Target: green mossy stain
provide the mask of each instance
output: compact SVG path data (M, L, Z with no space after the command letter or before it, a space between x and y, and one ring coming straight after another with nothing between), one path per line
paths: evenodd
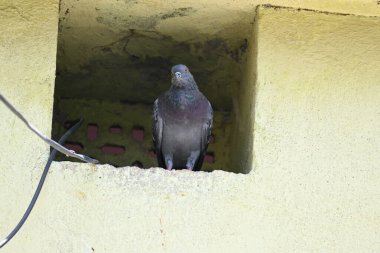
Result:
M224 40L216 38L201 42L179 42L170 37L151 32L147 33L130 30L127 35L119 40L103 46L92 48L92 56L86 64L81 66L79 70L73 70L66 62L64 50L59 51L57 63L56 97L98 99L105 99L150 104L164 91L170 87L170 66L181 63L189 67L195 78L201 91L207 96L216 110L225 111L232 111L232 99L240 82L242 74L242 62L244 58L248 40L243 39L234 46Z

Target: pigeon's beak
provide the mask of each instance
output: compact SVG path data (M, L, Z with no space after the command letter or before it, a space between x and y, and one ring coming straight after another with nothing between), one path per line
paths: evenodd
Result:
M185 85L185 81L182 76L182 73L178 71L174 72L172 72L172 85L174 85L176 87L183 87Z
M179 72L175 72L174 74L177 79L181 78L181 73Z

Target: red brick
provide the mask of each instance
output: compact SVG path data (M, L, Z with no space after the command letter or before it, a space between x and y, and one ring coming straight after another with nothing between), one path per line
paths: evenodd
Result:
M122 128L119 126L112 126L109 128L109 132L113 134L120 134L122 132Z
M88 124L87 131L87 136L88 140L92 141L96 140L98 132L98 126L95 124Z
M75 150L73 151L77 152L83 149L83 145L79 143L70 142L66 142L64 145L64 147L70 150Z
M206 153L206 154L204 158L204 162L207 163L215 163L215 156L213 152L210 152Z
M134 127L132 130L132 138L137 141L140 142L142 142L144 139L144 129L140 127Z
M102 152L103 153L109 155L120 155L124 154L126 150L124 146L120 146L107 144L108 145L105 145L101 148Z

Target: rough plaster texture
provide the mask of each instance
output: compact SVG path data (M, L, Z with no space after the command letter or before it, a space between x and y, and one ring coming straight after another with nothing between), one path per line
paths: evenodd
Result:
M253 167L257 169L254 176L258 185L264 183L268 190L268 198L273 200L281 206L281 214L286 218L275 226L289 226L287 234L279 238L277 246L287 244L290 251L353 252L380 252L380 189L378 185L380 178L380 87L379 83L380 75L380 19L319 13L289 9L280 9L264 8L259 10L257 18L257 65L255 113L253 152Z
M59 96L74 98L106 99L150 103L163 91L168 87L168 70L172 64L184 63L189 66L202 90L209 99L216 110L232 110L233 101L241 79L247 44L251 34L256 4L270 4L315 9L324 11L373 15L380 15L380 8L376 0L353 1L349 0L333 1L308 0L304 1L284 0L243 0L235 1L227 0L185 1L171 0L167 1L97 0L62 0L60 4L60 19L58 45L57 74L56 91Z
M58 0L13 1L1 0L0 6L0 93L10 100L33 124L45 134L50 136L52 121L52 115L56 52L58 9ZM0 108L0 216L0 239L4 237L21 217L34 189L48 155L49 147L35 135L1 103ZM21 252L18 250L11 250L7 252Z
M379 166L380 111L379 107L380 95L379 74L380 62L380 19L327 14L310 11L285 10L281 9L263 9L258 16L257 69L254 144L255 162L258 167L283 167L283 161L293 166L309 166L333 172L342 170L351 173L359 166L367 171L372 171ZM295 156L291 154L304 154Z
M161 169L114 168L106 165L98 166L73 163L54 163L39 201L26 225L10 244L2 252L234 252L380 252L380 192L378 184L380 178L379 161L379 87L378 83L380 24L379 18L343 16L288 9L259 9L254 37L258 38L251 50L258 50L249 54L257 57L250 64L253 73L242 85L257 83L254 118L250 124L253 128L255 154L251 159L256 170L246 175L218 171L211 173L193 173L186 171L169 172ZM14 134L21 134L26 140L10 137L2 131L1 136L2 151L0 173L0 237L4 236L18 219L38 174L34 168L45 161L47 148L35 137L31 136L13 116L0 106L2 118L1 127L5 129L12 125ZM31 117L42 130L46 130L43 117L51 117L51 109L41 106L32 108L24 101L32 101L34 86L24 80L18 80L17 69L36 64L36 58L46 56L45 62L29 74L32 81L45 70L51 74L53 62L49 63L54 54L48 54L51 38L48 34L38 46L38 39L18 44L16 39L0 52L12 64L1 76L9 82L1 87L2 93L16 101L22 111L30 112ZM55 22L53 3L48 7L42 3L36 3L36 9L30 10L30 2L23 13L36 12L38 16L46 18L51 14L50 24ZM28 56L28 46L37 43L38 54ZM11 156L28 150L28 155L20 161ZM36 28L32 34L45 34L47 29ZM42 95L43 101L51 101L51 93ZM10 31L1 41L17 36ZM17 57L17 50L25 50L25 56ZM48 81L52 75L42 75ZM27 35L30 30L20 28ZM46 92L48 84L39 92ZM13 87L20 87L13 93ZM55 32L52 24L51 35ZM249 115L249 110L242 113Z

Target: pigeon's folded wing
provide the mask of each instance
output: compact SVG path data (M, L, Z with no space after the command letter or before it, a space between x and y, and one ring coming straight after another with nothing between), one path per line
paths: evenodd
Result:
M160 115L159 110L158 103L158 99L154 102L153 109L153 122L152 127L153 141L155 149L155 152L158 159L158 164L159 166L164 168L165 166L161 150L162 144L162 143L163 121Z
M212 127L213 123L213 111L210 103L208 102L209 108L208 106L208 110L207 121L202 125L201 140L200 145L201 151L197 162L195 166L194 165L194 170L196 171L200 170L203 163L203 160L207 150L208 145L210 140Z

